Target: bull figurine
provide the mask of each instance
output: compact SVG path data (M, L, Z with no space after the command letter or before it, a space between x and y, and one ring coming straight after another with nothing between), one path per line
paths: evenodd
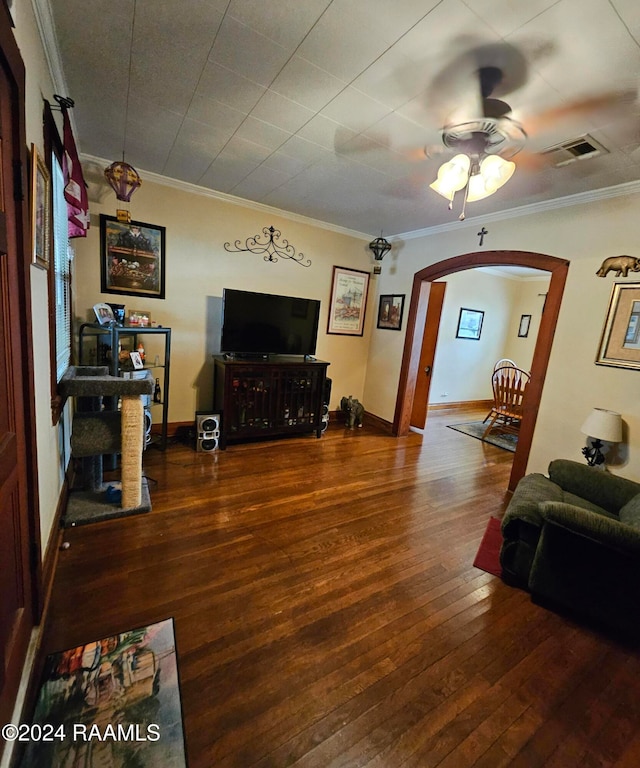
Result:
M351 396L347 397L343 397L340 403L341 409L345 415L345 426L351 429L355 426L361 428L364 411L364 406L356 399Z
M618 277L620 276L627 277L629 271L636 272L640 271L640 259L638 258L626 255L621 255L614 257L610 257L604 260L600 268L596 273L598 277L606 277L609 271L615 271L615 276Z

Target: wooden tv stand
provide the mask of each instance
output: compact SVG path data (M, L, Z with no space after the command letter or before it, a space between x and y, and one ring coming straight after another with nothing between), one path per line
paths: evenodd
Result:
M225 449L227 444L255 439L315 432L317 437L321 436L324 424L322 418L325 395L325 385L328 362L306 359L302 357L272 356L267 359L242 359L221 355L214 355L214 410L221 412L220 448Z

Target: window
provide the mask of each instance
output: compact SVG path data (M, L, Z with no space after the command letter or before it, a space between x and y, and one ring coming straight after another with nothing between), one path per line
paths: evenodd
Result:
M61 165L56 154L52 153L51 163L53 184L53 229L53 294L52 298L54 305L52 313L55 327L55 372L57 385L71 361L71 282L67 212L67 206L64 194L64 178Z

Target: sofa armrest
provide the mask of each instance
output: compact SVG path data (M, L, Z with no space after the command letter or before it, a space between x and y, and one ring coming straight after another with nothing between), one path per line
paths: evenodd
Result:
M620 509L624 505L640 492L640 484L626 478L620 477L584 464L564 459L558 459L551 462L549 466L549 478L564 490L601 507L609 512L617 514Z
M544 502L539 506L543 524L557 525L580 536L586 537L601 545L631 554L640 556L640 530L614 519L562 502Z

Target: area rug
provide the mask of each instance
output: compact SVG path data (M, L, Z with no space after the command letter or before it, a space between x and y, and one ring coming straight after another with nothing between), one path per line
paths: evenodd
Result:
M479 548L473 563L475 567L492 574L501 577L502 575L502 570L499 559L501 545L503 540L501 532L501 522L498 518L491 517L489 520Z
M454 430L473 437L500 448L513 452L515 452L517 444L518 438L516 434L503 433L496 431L489 433L485 439L482 436L488 425L479 421L449 425L447 426Z
M21 764L22 768L65 768L72 766L111 768L187 768L173 621L168 620L125 632L48 656L45 665L29 739Z

